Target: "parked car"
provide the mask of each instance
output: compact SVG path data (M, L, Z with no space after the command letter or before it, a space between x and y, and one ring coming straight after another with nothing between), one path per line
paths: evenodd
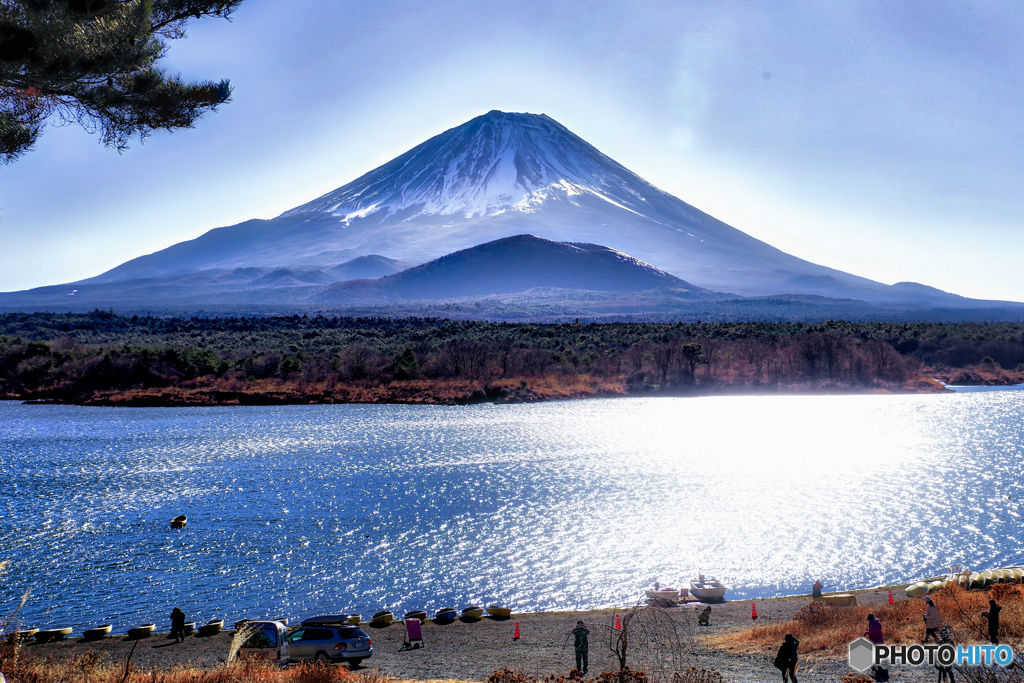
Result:
M361 628L349 625L319 625L301 627L287 635L290 661L305 660L340 662L345 660L354 668L364 660L372 656L372 641Z
M282 621L246 621L240 626L253 632L241 646L237 653L237 658L253 658L270 660L278 663L282 666L287 666L290 657L287 627Z

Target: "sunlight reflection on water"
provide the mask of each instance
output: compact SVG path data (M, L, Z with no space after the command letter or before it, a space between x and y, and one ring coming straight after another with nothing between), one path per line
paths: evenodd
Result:
M33 588L24 616L37 625L158 622L177 604L197 619L357 610L368 614L384 605L399 610L499 601L521 610L586 608L632 603L651 582L676 583L701 571L722 577L735 599L805 592L817 577L831 589L864 587L935 574L957 564L980 567L1020 562L1024 390L1005 390L932 396L820 396L615 399L538 405L457 407L323 406L169 409L104 409L0 403L0 556L13 562L0 600L11 601ZM188 528L172 531L167 521L181 512L190 515Z

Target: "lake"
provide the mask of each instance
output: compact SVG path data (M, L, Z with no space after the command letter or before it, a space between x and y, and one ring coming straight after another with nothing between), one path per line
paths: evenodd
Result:
M152 621L165 631L173 605L197 620L266 616L426 608L500 602L520 611L591 608L633 604L655 580L674 587L700 572L721 577L733 599L804 593L817 578L830 590L876 586L934 575L959 564L975 569L1021 563L1024 438L1024 391L1020 387L917 396L778 396L610 399L529 405L448 407L354 405L190 408L89 408L0 402L0 559L10 561L1 583L0 615L10 613L26 589L32 592L22 612L23 625L88 627L111 621L117 630ZM187 513L188 527L171 529L170 518Z

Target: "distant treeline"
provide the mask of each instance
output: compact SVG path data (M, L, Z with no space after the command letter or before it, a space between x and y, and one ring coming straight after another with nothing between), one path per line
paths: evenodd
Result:
M1024 325L1008 323L979 324L826 322L822 323L620 323L520 324L421 318L330 318L322 317L186 318L126 317L98 310L88 314L0 314L0 397L91 403L228 403L232 402L536 400L569 396L732 391L869 390L921 390L932 376L959 382L1010 382L1024 379Z

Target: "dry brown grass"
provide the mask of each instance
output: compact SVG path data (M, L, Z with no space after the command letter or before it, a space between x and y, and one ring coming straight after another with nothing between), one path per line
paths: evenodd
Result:
M343 666L305 663L282 670L271 663L252 660L239 661L221 668L210 670L182 667L169 670L131 671L126 677L124 664L107 662L90 651L69 661L60 663L50 661L20 659L0 667L10 683L65 683L72 681L79 683L402 683L393 679L387 679L374 672L352 672Z
M923 615L925 604L923 599L903 599L889 605L834 607L815 601L803 608L790 620L758 626L741 631L722 634L711 639L711 645L746 652L762 652L778 646L788 632L800 641L800 653L845 656L849 643L866 631L867 614L873 612L882 623L886 643L919 643L924 637ZM956 585L951 585L931 595L943 621L952 627L957 643L987 642L986 624L980 613L988 609L988 601L991 596L1003 607L1000 617L1000 642L1019 645L1024 636L1024 587L1019 584L998 584L989 591L967 591Z

